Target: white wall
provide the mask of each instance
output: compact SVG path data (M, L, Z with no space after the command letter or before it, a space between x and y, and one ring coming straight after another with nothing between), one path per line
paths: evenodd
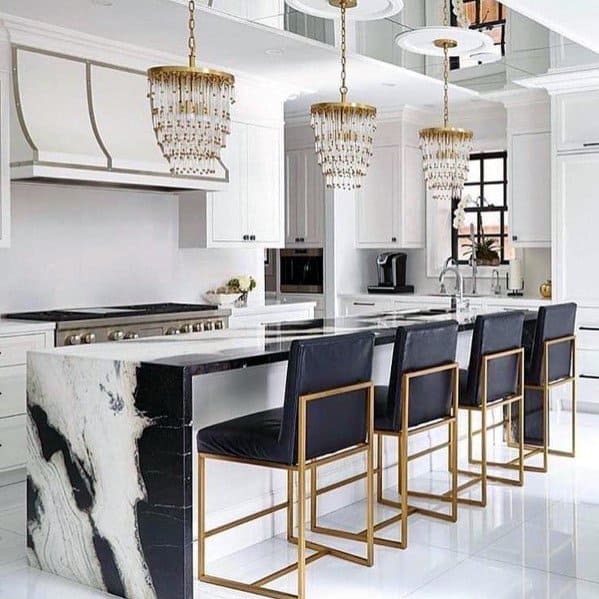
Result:
M253 274L259 286L250 296L250 303L263 303L264 275L263 250L224 250L178 249L178 199L174 196L156 193L83 187L20 183L12 185L12 248L0 251L0 312L141 302L176 301L200 302L203 291L224 283L228 278L237 274Z

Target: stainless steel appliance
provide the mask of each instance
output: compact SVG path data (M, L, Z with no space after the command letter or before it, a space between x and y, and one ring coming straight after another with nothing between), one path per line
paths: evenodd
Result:
M378 284L368 287L368 293L413 293L415 288L411 285L406 285L406 269L407 255L403 253L390 252L382 253L377 256L377 262Z
M320 247L313 249L284 249L280 251L280 292L285 293L323 293L324 272L323 251Z
M143 337L180 334L228 328L230 310L220 309L214 306L197 304L162 303L124 306L55 310L6 314L5 318L52 322L56 322L55 343L57 347L71 345L88 344L98 342L118 341Z

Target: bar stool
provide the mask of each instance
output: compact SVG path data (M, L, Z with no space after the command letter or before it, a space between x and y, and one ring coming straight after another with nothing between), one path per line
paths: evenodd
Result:
M374 336L367 332L348 335L293 341L290 348L284 403L282 408L273 409L226 421L200 430L197 437L199 457L199 580L238 590L276 598L296 597L302 599L306 596L305 573L306 564L326 555L331 555L363 565L372 566L374 557L373 534L373 518L374 454L373 450L374 388L371 378ZM306 539L306 471L314 472L317 466L350 457L360 453L366 453L367 471L365 476L367 485L366 531L360 540L366 542L366 558ZM269 574L249 584L206 574L206 538L287 508L287 539L297 545L297 562ZM208 459L227 461L278 469L287 470L287 501L213 529L205 530L205 466ZM264 585L295 570L299 574L297 595L274 590ZM294 535L293 493L295 472L297 475L298 501L298 534ZM306 548L315 551L306 557Z
M481 500L458 498L459 503L484 507L487 503L487 480L521 487L524 482L523 408L524 400L524 350L522 343L524 312L511 311L477 316L475 323L470 356L469 369L460 371L460 409L468 410L468 463L480 465L480 473L467 470L458 471L472 479L458 487L460 491L481 483ZM487 437L489 431L507 424L508 446L514 446L511 437L512 406L517 402L518 458L504 462L487 460ZM486 474L489 466L518 470L518 479ZM487 418L488 411L504 407L501 422L489 425ZM481 436L481 460L473 458L473 437ZM473 432L472 415L475 411L481 414L481 428Z
M548 453L568 457L576 457L576 366L575 355L576 347L575 326L577 305L573 303L542 306L538 312L533 343L525 365L525 429L524 434L526 454L524 459L543 453L543 467L526 465L525 469L531 471L548 472ZM570 384L572 405L571 420L571 451L553 449L549 448L550 427L549 422L550 402L550 390L566 384Z
M407 516L415 512L454 522L457 518L457 424L459 365L455 362L458 326L454 320L440 323L416 325L398 329L395 340L389 385L375 387L375 433L377 437L377 500L380 504L399 509L400 513L375 524L375 532L400 521L401 541L375 536L376 544L405 549L407 545ZM408 505L408 462L446 448L449 452L449 470L451 474L451 487L447 496L453 502L450 515ZM400 502L383 498L383 437L395 437L398 442L398 483ZM441 427L449 428L448 441L436 445L426 450L410 455L408 451L408 438ZM312 531L355 539L364 536L365 531L355 534L339 533L316 524L317 496L358 480L362 477L358 475L321 489L314 487L311 495Z

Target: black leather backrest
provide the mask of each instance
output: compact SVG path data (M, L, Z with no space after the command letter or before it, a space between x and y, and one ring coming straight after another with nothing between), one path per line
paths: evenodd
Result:
M392 419L394 430L399 431L401 427L402 393L402 377L406 373L455 362L458 330L456 321L447 321L439 323L431 323L401 328L397 330L391 370L387 410L388 417ZM451 371L413 379L410 386L409 407L409 425L413 426L450 415L452 393L453 389Z
M371 380L374 343L374 335L369 332L346 335L293 341L291 346L288 365L283 421L279 441L282 450L290 463L296 463L297 447L298 408L300 396ZM366 408L366 391L360 391L309 402L307 412L307 437L306 454L309 459L335 452L363 442L367 431Z
M577 305L572 303L545 306L539 309L534 341L530 361L530 368L527 379L530 384L539 385L543 384L544 372L544 342L553 339L573 335L575 330L575 325ZM571 369L571 346L567 343L550 346L549 357L549 382L569 376Z
M522 340L524 317L524 313L519 311L508 311L498 313L479 315L476 320L473 334L466 392L460 399L462 404L477 406L482 404L482 365L484 356L518 348L522 346ZM491 402L516 393L518 389L518 360L516 356L492 360L489 364L487 380L487 401Z

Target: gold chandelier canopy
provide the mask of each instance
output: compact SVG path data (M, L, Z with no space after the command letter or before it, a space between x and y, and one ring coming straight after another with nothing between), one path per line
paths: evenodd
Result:
M372 155L372 147L376 125L376 108L366 104L347 102L347 76L346 67L347 63L346 20L346 9L357 6L357 0L328 0L331 5L341 7L341 73L340 102L327 102L314 104L311 108L311 123L315 133L315 148L319 164L321 165L327 187L349 190L361 187L363 177L366 175Z
M195 1L190 0L188 5L189 13L189 66L159 66L148 69L149 94L153 126L159 147L175 175L198 175L209 176L215 174L220 160L221 151L226 145L226 139L230 132L230 109L234 101L234 76L228 73L196 66L195 13Z

